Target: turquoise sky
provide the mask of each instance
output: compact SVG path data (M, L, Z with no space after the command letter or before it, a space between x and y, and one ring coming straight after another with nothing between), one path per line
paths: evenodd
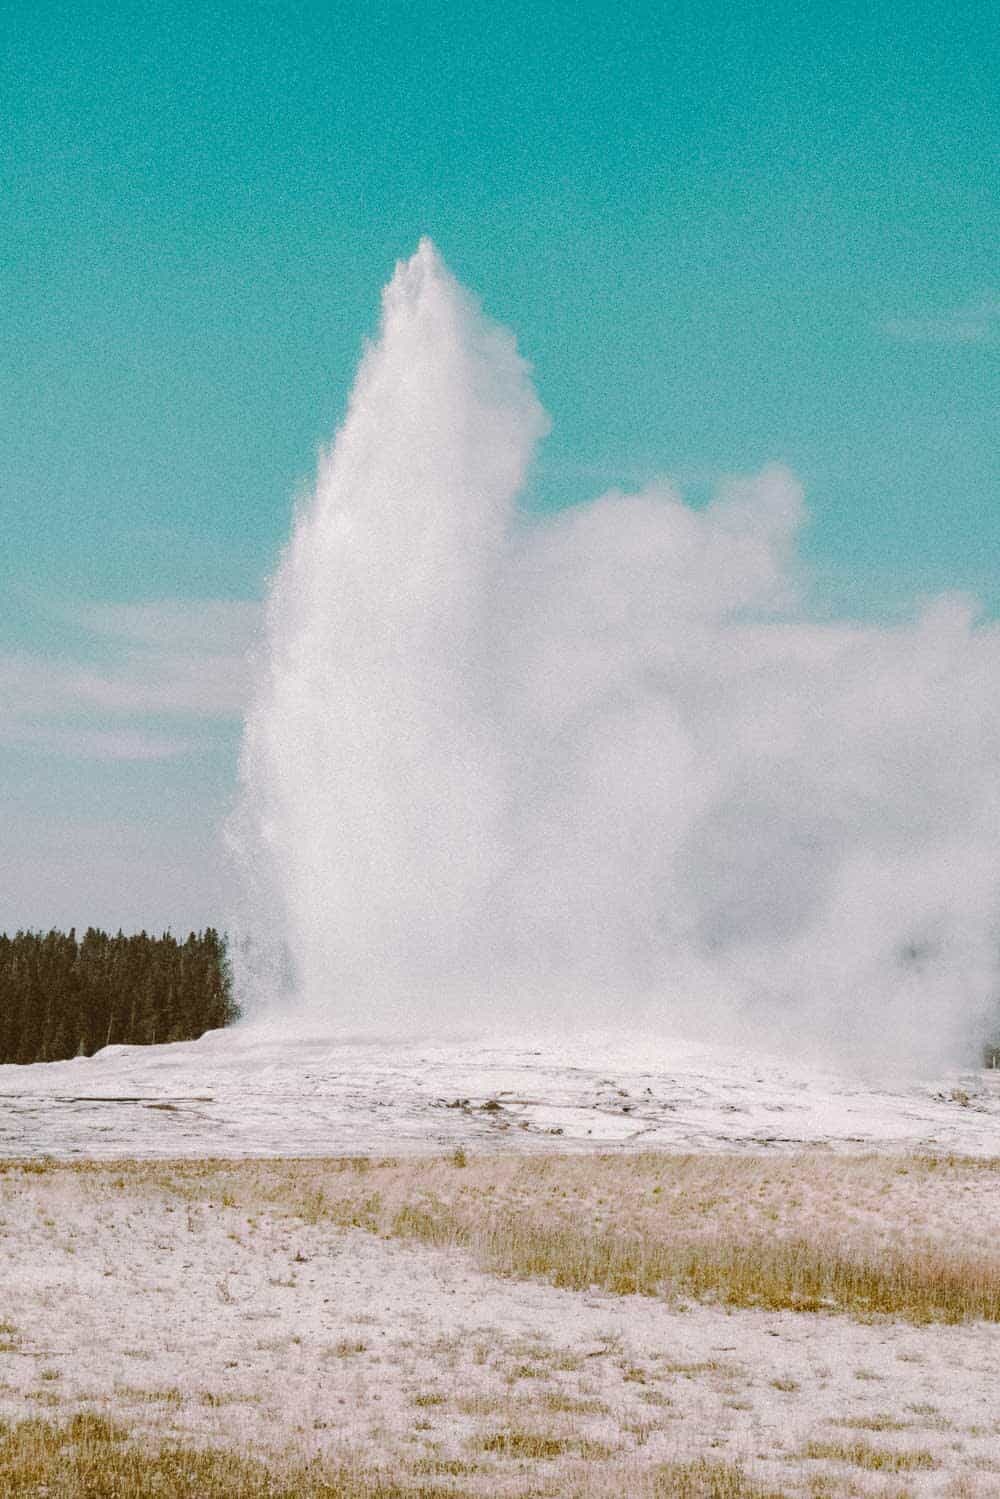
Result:
M0 750L6 829L0 864L0 927L61 921L184 925L220 919L226 883L215 841L232 789L240 691L226 687L253 621L239 601L258 599L288 527L291 501L341 414L362 339L374 328L379 287L425 232L494 316L515 328L554 424L534 480L533 505L559 505L668 472L699 502L719 475L783 459L804 481L812 518L805 540L820 612L885 617L943 588L973 592L1000 613L1000 504L996 450L1000 310L996 14L992 4L749 5L604 3L222 4L14 4L5 7L0 70L0 284L4 329L0 374L0 700L7 698Z

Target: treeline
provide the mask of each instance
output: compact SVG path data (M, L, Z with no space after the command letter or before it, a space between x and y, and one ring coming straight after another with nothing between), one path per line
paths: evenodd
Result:
M78 941L75 931L0 935L0 1063L30 1063L90 1055L108 1044L145 1044L192 1039L232 1021L237 1016L224 941L212 927L179 941L170 934L113 935L92 928Z

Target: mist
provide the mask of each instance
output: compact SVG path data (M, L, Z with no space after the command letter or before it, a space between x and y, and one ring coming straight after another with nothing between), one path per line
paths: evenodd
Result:
M385 290L381 332L362 360L344 424L320 466L273 580L242 753L240 805L231 830L247 889L238 977L246 1009L333 1035L596 1026L646 1033L682 1031L875 1066L928 1066L973 1059L996 1006L1000 922L1000 631L963 598L938 598L891 626L815 619L797 544L807 508L796 477L780 465L722 485L707 507L693 509L666 479L632 495L615 491L545 516L517 503L548 420L511 334L490 322L425 240Z

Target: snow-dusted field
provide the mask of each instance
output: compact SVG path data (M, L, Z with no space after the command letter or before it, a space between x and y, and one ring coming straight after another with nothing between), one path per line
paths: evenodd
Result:
M362 1173L442 1169L417 1158L465 1149L471 1159L549 1154L550 1192L587 1151L735 1152L747 1166L759 1155L790 1175L723 1202L682 1203L699 1234L786 1231L785 1188L796 1231L866 1243L876 1255L919 1242L993 1263L1000 1236L1000 1168L982 1159L1000 1156L1000 1074L979 1072L883 1085L761 1057L679 1042L637 1043L592 1036L517 1044L331 1042L245 1028L166 1048L112 1048L91 1059L0 1071L0 1190L0 1419L99 1409L141 1432L280 1454L348 1456L397 1475L484 1495L569 1492L575 1471L603 1474L601 1494L638 1492L635 1474L656 1462L704 1457L735 1460L778 1493L989 1499L1000 1492L1000 1324L918 1325L899 1320L751 1309L579 1290L487 1274L468 1253L368 1232L265 1191L238 1157L394 1156L401 1165ZM893 1158L915 1152L981 1159L937 1171L901 1162L887 1192L877 1164L852 1159L865 1150ZM628 1200L596 1196L582 1211L596 1232L629 1211L640 1229L646 1200L641 1179ZM560 1455L527 1465L499 1436L541 1433ZM476 1177L448 1166L456 1182Z
M824 1144L850 1149L921 1149L982 1155L1000 1154L1000 1072L980 1072L882 1084L722 1047L593 1035L498 1042L334 1042L284 1034L274 1029L242 1027L186 1043L155 1047L111 1047L88 1059L24 1067L0 1066L0 1156L51 1155L69 1157L387 1153L434 1151L460 1144L522 1150L563 1148L768 1149Z
M917 1326L901 1321L742 1310L554 1287L483 1274L461 1251L429 1248L306 1217L260 1192L249 1177L209 1167L187 1175L163 1166L8 1168L0 1178L4 1327L0 1348L0 1417L64 1417L83 1407L108 1412L142 1432L262 1450L353 1457L405 1478L433 1475L483 1495L524 1492L530 1476L523 1462L495 1447L497 1433L539 1433L567 1445L557 1460L533 1464L533 1481L555 1484L582 1464L609 1475L610 1491L628 1494L631 1474L658 1461L706 1456L736 1460L780 1492L842 1494L994 1496L1000 1492L1000 1334L995 1323ZM928 1194L928 1230L975 1224L979 1241L995 1241L1000 1219L995 1170L957 1171ZM917 1183L888 1196L887 1235L902 1228L921 1190Z

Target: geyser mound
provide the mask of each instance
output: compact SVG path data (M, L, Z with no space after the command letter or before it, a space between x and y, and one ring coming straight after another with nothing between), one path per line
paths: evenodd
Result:
M907 625L817 624L799 598L796 535L805 515L799 484L783 467L725 485L706 509L692 510L665 481L632 496L616 492L541 519L519 512L517 498L546 420L511 335L487 321L426 241L385 290L382 332L363 360L344 424L299 515L271 591L256 698L247 722L236 838L252 889L241 979L244 1000L328 1033L571 1021L629 1027L679 1025L885 1058L962 1059L982 1034L995 992L1000 878L1000 633L959 600L940 600Z

